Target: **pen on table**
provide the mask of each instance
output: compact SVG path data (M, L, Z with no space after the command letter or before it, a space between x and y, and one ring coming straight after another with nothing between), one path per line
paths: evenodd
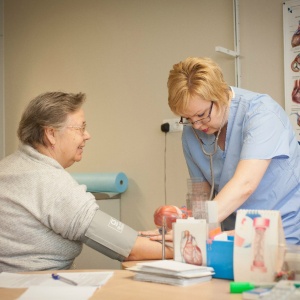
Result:
M252 282L230 282L230 293L241 293L245 291L251 290L255 288L272 288L279 282L256 282L258 283ZM300 287L299 281L289 280L289 282L293 283L296 288L299 287Z
M77 283L76 282L69 279L61 276L57 274L53 273L52 276L53 279L55 280L59 280L68 284L77 286L79 284Z
M275 286L276 284L276 282L253 283L249 282L230 282L230 293L241 293L245 291L252 290L252 289L260 287L261 288L271 288Z

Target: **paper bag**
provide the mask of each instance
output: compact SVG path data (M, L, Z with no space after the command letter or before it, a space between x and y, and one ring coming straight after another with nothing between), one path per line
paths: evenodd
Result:
M173 234L174 256L174 260L180 262L202 266L206 266L206 250L207 228L207 224L205 219L199 219L189 218L187 219L177 219L175 223L173 223Z
M283 263L284 255L284 249L285 241L281 218L279 211L263 210L246 210L240 209L237 213L235 228L234 247L234 280L237 281L264 282L274 281L276 273L280 271Z

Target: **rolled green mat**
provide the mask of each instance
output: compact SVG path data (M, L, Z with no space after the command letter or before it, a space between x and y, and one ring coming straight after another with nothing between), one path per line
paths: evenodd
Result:
M117 173L71 173L71 175L79 184L83 184L87 186L87 192L103 192L118 193L122 193L126 191L128 186L128 177L122 172Z

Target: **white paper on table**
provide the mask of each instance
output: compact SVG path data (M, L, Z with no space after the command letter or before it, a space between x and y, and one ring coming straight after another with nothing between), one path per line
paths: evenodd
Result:
M197 276L200 277L204 275L212 275L214 272L213 268L210 267L198 266L175 261L173 260L160 260L156 261L141 263L137 263L136 268L132 267L133 268L126 268L133 271L147 271L159 273L162 275L171 275L185 277L193 277Z
M68 284L60 280L54 280L50 274L20 274L14 273L2 272L0 275L0 287L5 288L27 288L33 286L57 286L55 287L64 286L68 286ZM58 273L58 275L62 276L78 283L78 286L94 286L98 287L104 285L112 276L114 272L73 272L71 273Z
M71 299L74 300L86 300L90 298L98 287L86 286L76 286L67 285L63 286L55 286L57 287L49 286L32 286L27 289L17 300L54 300L52 299L59 300Z

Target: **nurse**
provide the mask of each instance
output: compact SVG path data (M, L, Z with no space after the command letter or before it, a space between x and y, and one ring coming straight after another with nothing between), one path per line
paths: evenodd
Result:
M181 117L181 122L184 126L182 138L183 150L190 176L199 178L208 189L212 189L211 199L218 202L218 220L222 222L223 230L229 230L234 229L234 215L239 208L250 209L279 210L281 214L285 235L287 243L300 244L300 150L295 133L287 115L280 105L268 95L229 86L224 80L222 72L219 66L209 58L191 57L174 65L169 74L168 83L168 101L171 111Z

